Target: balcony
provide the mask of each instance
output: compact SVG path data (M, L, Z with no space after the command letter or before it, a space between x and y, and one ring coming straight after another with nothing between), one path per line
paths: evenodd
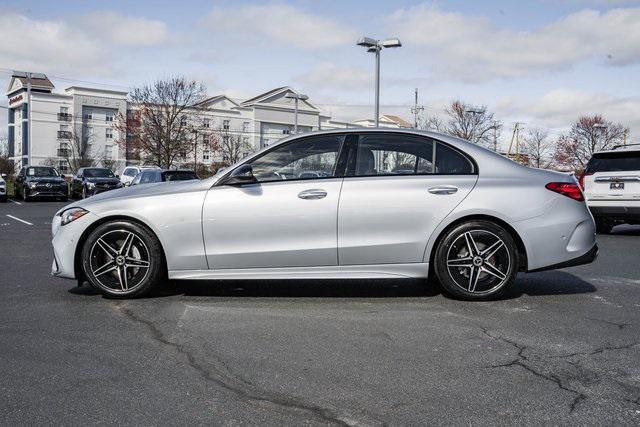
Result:
M68 113L58 113L57 115L58 121L71 121L72 116Z
M72 132L70 131L58 131L57 134L57 138L60 139L71 139L72 137Z

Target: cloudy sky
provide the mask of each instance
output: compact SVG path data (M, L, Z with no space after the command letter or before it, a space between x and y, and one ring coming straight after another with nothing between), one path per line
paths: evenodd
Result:
M414 88L420 88L420 101L430 113L439 114L445 104L455 98L474 104L488 106L509 128L515 120L526 122L526 127L540 127L557 133L580 114L599 113L631 127L634 139L640 138L640 0L573 0L489 1L459 0L426 2L325 0L275 1L97 1L0 1L0 84L7 85L9 68L48 73L60 91L71 84L98 83L107 88L124 89L178 73L204 81L211 94L225 93L236 98L249 97L278 86L289 85L310 96L311 100L338 119L350 120L371 116L373 57L354 44L358 36L399 37L405 46L382 52L382 112L398 114L409 120Z

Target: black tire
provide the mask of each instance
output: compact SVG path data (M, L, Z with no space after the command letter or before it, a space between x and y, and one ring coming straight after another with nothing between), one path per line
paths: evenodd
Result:
M610 222L603 218L597 218L595 222L596 222L596 232L599 234L608 234L611 232L614 225Z
M492 222L483 220L477 220L460 224L448 231L440 241L434 255L434 271L446 293L456 298L467 300L483 300L494 299L513 284L518 271L519 262L517 246L511 234L502 227Z
M91 285L104 295L115 298L132 298L145 295L166 279L166 269L161 245L155 235L145 227L134 222L124 221L113 221L101 225L91 232L83 244L81 257L84 276ZM130 234L134 236L128 249L124 246ZM148 266L144 268L142 262L148 260ZM125 279L123 284L122 273ZM112 255L107 255L108 250Z
M27 191L26 187L23 187L21 191L22 195L22 198L24 202L28 202L29 201L28 190Z
M87 198L86 188L84 185L82 188L81 198L83 199Z

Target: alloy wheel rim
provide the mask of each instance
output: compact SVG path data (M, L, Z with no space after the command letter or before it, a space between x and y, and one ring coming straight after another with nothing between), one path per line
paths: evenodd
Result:
M505 242L495 234L485 230L478 229L465 232L456 238L450 246L447 255L447 270L450 277L458 287L469 293L476 294L485 294L490 293L503 286L507 279L511 266L511 257Z
M140 287L148 275L151 264L149 251L143 240L135 233L129 230L118 229L109 231L101 235L92 245L89 258L90 269L93 277L101 286L114 293L130 293Z

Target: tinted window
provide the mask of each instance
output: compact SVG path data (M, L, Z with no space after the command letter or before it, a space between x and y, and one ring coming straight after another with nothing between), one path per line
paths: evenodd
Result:
M155 171L145 171L141 173L140 184L158 182L159 180L157 176Z
M259 182L265 182L292 179L314 179L333 176L338 155L344 136L338 135L324 135L315 137L306 138L279 147L250 162L252 166L254 175Z
M595 154L588 164L586 170L593 173L598 172L631 171L640 171L640 152L622 152L606 153L599 153Z
M167 171L162 173L162 181L175 181L194 180L198 179L197 175L193 172L189 171Z
M428 174L432 173L433 142L428 139L409 135L395 134L372 134L359 137L358 151L356 161L356 176L382 175L397 175Z
M436 144L436 169L435 174L469 174L474 173L473 165L465 156L453 149L440 143Z
M115 177L114 173L111 170L107 169L97 168L93 168L91 169L84 169L83 174L86 177Z
M28 167L26 173L27 176L44 177L59 176L59 175L56 169L51 167Z
M135 177L136 173L136 170L132 168L127 168L123 173L124 176Z

